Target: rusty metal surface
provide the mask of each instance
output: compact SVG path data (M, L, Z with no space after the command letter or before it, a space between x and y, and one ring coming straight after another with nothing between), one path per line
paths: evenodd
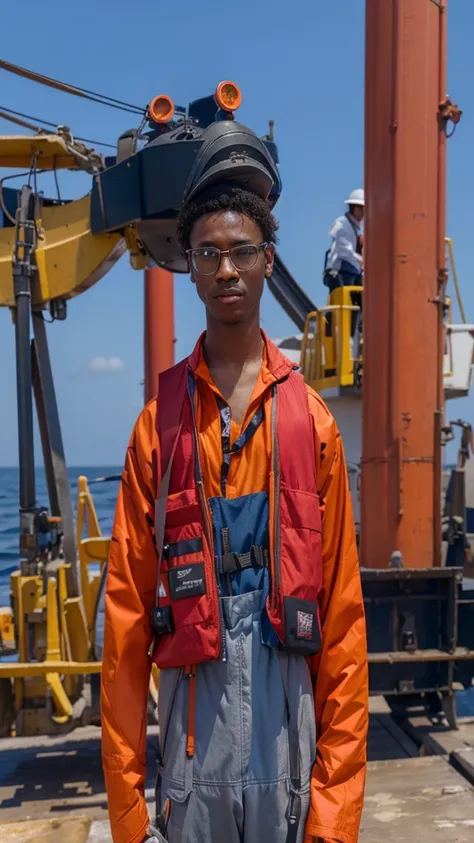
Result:
M388 567L392 553L400 550L406 567L426 568L440 563L441 536L440 509L441 455L438 439L441 423L442 384L441 375L442 312L444 289L439 271L444 268L445 181L444 176L445 125L437 113L444 94L445 57L444 46L446 14L434 3L405 0L366 0L366 189L364 326L369 326L364 341L363 478L361 496L361 559L363 567Z
M405 581L421 579L438 580L456 578L457 575L462 575L463 569L454 567L435 569L431 567L423 569L418 568L406 569L408 568L400 569L385 568L373 569L362 569L361 576L363 582L368 581Z
M436 649L428 650L394 651L370 653L368 657L369 664L385 664L404 663L408 664L416 662L462 661L467 661L474 660L474 651L461 647L457 647L452 653Z

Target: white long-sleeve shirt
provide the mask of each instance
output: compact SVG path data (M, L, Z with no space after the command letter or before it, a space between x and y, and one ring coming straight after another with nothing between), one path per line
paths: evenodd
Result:
M357 253L357 239L361 232L360 224L351 216L352 225L346 214L335 220L330 229L329 235L334 239L329 252L326 269L338 271L340 269L342 259L348 262L355 267L357 272L361 272L362 268L362 256Z

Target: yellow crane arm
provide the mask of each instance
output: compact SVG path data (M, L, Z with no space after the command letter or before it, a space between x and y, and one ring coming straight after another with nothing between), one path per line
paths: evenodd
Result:
M90 229L90 194L83 198L60 205L43 207L41 211L42 217L38 225L39 233L35 255L38 269L38 282L32 288L32 303L34 307L43 306L49 301L56 298L70 299L88 289L105 275L126 251L125 241L118 233L92 235ZM16 228L12 227L0 228L0 306L15 307L13 284L12 261Z
M31 166L36 157L36 168L49 170L60 169L82 169L81 165L68 148L66 138L56 133L46 134L31 135L16 135L0 136L0 168L19 168L28 170Z

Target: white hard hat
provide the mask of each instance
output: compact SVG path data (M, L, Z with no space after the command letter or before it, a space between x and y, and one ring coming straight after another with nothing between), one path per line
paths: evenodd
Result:
M364 206L365 204L364 193L363 189L359 188L352 191L349 195L345 202L346 205L355 205Z

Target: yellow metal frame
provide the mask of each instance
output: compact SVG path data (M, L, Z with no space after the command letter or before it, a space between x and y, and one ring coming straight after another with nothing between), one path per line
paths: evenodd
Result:
M102 536L96 511L92 496L85 476L80 476L78 480L78 498L76 538L79 560L81 589L89 634L92 644L94 636L94 614L103 570L108 558L110 543L110 538ZM90 566L99 564L99 573L91 574ZM85 528L88 534L83 536Z
M56 133L43 133L35 135L0 135L0 167L9 169L13 168L30 169L32 161L36 161L36 165L39 170L53 170L57 169L80 170L81 166L75 156L69 151L64 137Z
M90 230L90 193L83 198L60 205L41 207L41 220L38 226L35 256L38 269L38 283L34 284L32 291L32 306L42 307L47 302L57 298L69 299L91 287L105 275L126 251L125 240L117 233L93 235ZM0 306L15 307L12 266L16 228L12 226L0 229Z
M329 389L352 386L354 381L354 360L352 359L350 343L352 314L361 309L352 304L351 293L363 294L363 287L339 287L329 295L327 305L307 315L304 330L301 353L301 369L306 382L319 392Z
M79 662L59 660L60 661L47 661L26 663L14 662L0 662L0 678L5 677L16 679L31 677L41 678L46 676L55 675L72 676L97 674L101 672L101 662Z
M85 477L79 479L79 494L77 518L77 541L82 593L80 597L69 597L67 590L67 571L70 564L62 563L44 579L40 575L28 576L17 570L10 576L13 611L0 609L3 654L15 652L15 640L18 656L18 662L0 662L0 678L10 678L13 682L15 706L17 712L21 712L29 699L35 707L28 710L33 729L38 729L38 710L34 701L50 698L54 704L50 718L58 727L72 722L74 715L73 702L77 697L82 677L101 672L101 662L93 659L94 615L102 569L106 563L110 540L102 536L93 501ZM99 573L90 574L91 563L99 563ZM34 634L27 636L27 621Z
M351 352L351 323L352 313L360 311L360 307L352 304L352 294L357 293L363 298L363 287L346 286L337 288L329 296L327 305L308 314L306 318L302 342L300 364L303 375L307 383L318 392L354 386L354 364L362 364L364 358L353 360ZM444 370L444 377L450 377L452 373L452 346L450 336L447 332L445 357L448 361L448 366ZM446 323L449 327L452 323L452 300L446 296ZM447 237L446 241L450 249L452 267L455 267L451 241Z
M15 628L13 610L9 607L0 607L0 652L7 653L9 652L14 653L16 652L15 634Z
M24 734L39 734L45 730L47 721L57 729L69 729L75 725L74 701L78 696L82 678L101 673L101 661L90 660L94 652L94 621L100 585L109 552L110 538L102 536L96 511L86 477L80 476L78 482L78 499L76 537L80 572L81 597L69 598L67 591L67 563L60 564L54 574L48 576L45 586L42 576L24 576L19 569L11 575L11 589L13 609L0 608L0 652L4 655L14 653L16 640L19 662L0 662L0 679L10 679L13 683L15 710L26 715ZM157 705L159 684L159 671L152 663L149 686L150 699ZM33 642L26 632L26 621L34 631ZM36 709L38 699L44 699L46 707ZM54 703L48 709L48 698Z
M77 546L81 588L80 597L69 597L67 586L68 563L48 560L44 574L31 576L19 569L11 575L12 609L0 607L0 656L18 654L18 662L0 662L0 681L10 694L12 686L17 714L26 722L25 734L42 733L47 719L58 726L78 725L81 705L85 700L83 688L86 677L101 672L101 663L95 659L95 620L98 597L110 546L110 539L102 536L92 497L85 476L79 480L79 496L77 516ZM141 268L146 262L141 244L134 228L130 227L124 234L114 233L93 235L90 226L90 193L81 199L56 205L42 205L35 223L35 257L37 272L31 290L33 308L43 308L54 299L69 299L85 291L104 276L129 248L133 268ZM0 136L0 166L56 170L61 168L82 169L91 152L59 132L55 134L40 133L33 136ZM17 228L12 225L0 229L0 306L15 308L12 266ZM150 693L156 703L158 688L158 671L151 665Z
M18 711L22 709L26 700L47 696L48 688L54 701L59 718L54 718L56 722L64 722L72 716L72 704L69 697L76 695L78 677L100 672L102 663L88 660L91 652L90 641L81 597L69 598L67 594L66 573L69 566L65 563L59 565L55 573L47 577L45 589L42 576L24 576L19 569L11 575L11 588L14 618L16 623L18 663L0 662L0 678L8 677L14 680L15 707ZM34 630L33 640L27 640L26 631L27 620Z

